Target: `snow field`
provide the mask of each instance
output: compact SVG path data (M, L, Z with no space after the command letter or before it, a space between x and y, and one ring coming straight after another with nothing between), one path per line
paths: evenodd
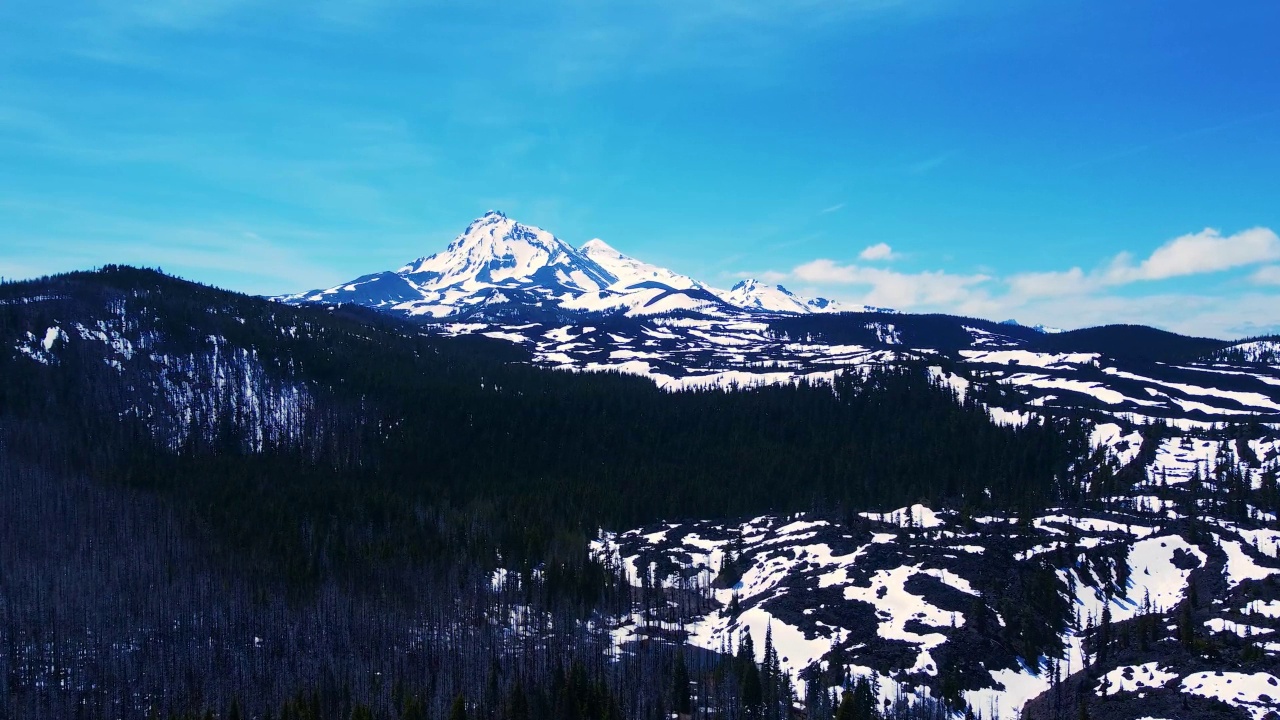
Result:
M1219 618L1212 618L1204 623L1212 632L1217 633L1229 632L1237 635L1240 637L1252 637L1274 633L1273 629L1247 625Z
M1181 685L1182 692L1220 700L1230 705L1241 708L1250 713L1255 720L1262 720L1279 707L1277 700L1280 696L1280 680L1267 673L1246 674L1231 672L1202 672L1190 675L1183 679Z
M1118 667L1104 675L1095 691L1098 696L1121 692L1136 692L1165 686L1171 681L1177 679L1178 674L1160 670L1158 662L1154 661L1140 665Z
M1245 552L1238 541L1223 541L1221 546L1227 557L1226 575L1229 587L1234 587L1247 580L1261 580L1276 574L1280 573L1280 569L1263 567Z
M913 567L903 566L889 570L879 570L874 573L869 587L851 585L844 588L844 599L866 602L875 608L879 622L877 634L885 639L902 640L918 646L919 650L913 671L922 671L929 675L937 675L937 670L928 652L947 641L943 633L920 634L906 630L906 626L912 619L927 626L948 627L962 627L965 621L964 614L947 612L930 604L921 597L906 591L904 585L911 576L922 571L918 565ZM966 592L973 594L971 587Z
M917 504L910 507L906 507L885 513L875 513L865 512L859 513L860 516L877 522L895 525L905 528L910 527L929 529L943 526L945 522L938 513L923 505Z

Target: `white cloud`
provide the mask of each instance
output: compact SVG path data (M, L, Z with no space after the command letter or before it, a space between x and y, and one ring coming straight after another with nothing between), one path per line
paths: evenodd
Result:
M827 207L820 211L823 214L827 214L831 213L836 212L844 208L847 204L847 202L841 202L834 205Z
M1280 238L1271 229L1256 227L1224 238L1217 229L1208 228L1198 233L1181 236L1162 245L1137 267L1128 266L1125 254L1116 257L1107 279L1113 283L1129 282L1137 280L1156 280L1225 270L1280 259Z
M804 281L822 284L854 284L860 281L862 268L853 265L841 266L829 259L818 259L797 267L791 272L795 277Z
M882 261L894 259L896 255L889 244L883 242L879 242L864 249L859 255L859 259L866 261Z
M1201 294L1163 290L1150 294L1135 294L1133 287L1121 294L1119 288L1152 281L1238 269L1280 259L1280 238L1269 228L1255 228L1227 236L1211 229L1169 240L1139 262L1129 253L1121 253L1091 272L1075 267L1068 270L1018 273L1001 277L983 273L960 274L939 270L906 273L858 263L843 264L830 259L817 259L797 266L788 272L760 273L772 281L792 283L800 294L825 296L852 304L885 306L908 312L943 312L1001 320L1009 318L1069 328L1115 323L1146 324L1188 334L1231 338L1280 330L1280 295L1264 292ZM1280 285L1280 264L1267 264L1248 277L1256 285ZM888 245L868 247L860 256L865 261L893 251Z
M1253 283L1263 285L1280 285L1280 265L1271 265L1260 268L1251 275L1250 279Z
M1073 297L1069 303L1047 297L1024 303L1010 296L1000 297L981 313L973 307L963 308L957 312L1001 319L1012 317L1025 322L1068 328L1124 323L1149 325L1188 335L1224 338L1237 338L1274 332L1280 328L1280 297L1274 293L1249 293L1242 295L1209 295L1190 293L1162 293L1132 297L1106 293Z
M1176 238L1163 244L1138 264L1134 263L1132 253L1121 252L1103 266L1087 273L1077 266L1066 271L1035 272L1015 274L1008 279L1010 292L1023 298L1054 297L1095 293L1107 288L1145 281L1154 281L1223 271L1280 259L1280 238L1271 229L1258 227L1224 237L1218 230L1210 229ZM1265 276L1266 268L1254 276Z
M940 271L926 271L918 273L905 273L853 264L840 265L829 259L820 259L796 267L789 275L800 281L821 285L861 286L866 289L859 302L866 304L904 309L923 306L953 304L971 300L977 292L976 288L991 279L985 275L958 275Z
M1050 297L1087 293L1099 286L1098 275L1087 276L1080 268L1076 267L1066 271L1019 273L1008 278L1009 292L1014 295L1025 298Z

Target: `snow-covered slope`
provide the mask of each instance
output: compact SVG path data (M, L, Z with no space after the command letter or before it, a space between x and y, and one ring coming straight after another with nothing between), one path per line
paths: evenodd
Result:
M89 358L98 377L88 382L104 388L118 381L128 392L104 393L120 418L143 418L158 444L174 450L192 442L207 442L226 423L238 423L250 428L243 450L259 453L267 447L300 443L315 408L314 394L306 384L280 377L256 349L237 344L222 334L204 334L178 341L161 330L166 322L154 313L129 313L124 302L89 309L49 324L39 337L29 331L10 346L22 356L41 365L57 367L65 362ZM207 328L220 321L228 325L224 310L211 306ZM66 311L67 304L57 299L42 303ZM298 331L294 328L280 328L281 334Z
M728 292L717 290L689 277L629 257L596 238L576 249L547 231L512 220L500 212L491 211L470 224L444 251L412 261L397 270L370 274L337 286L275 298L285 303L355 304L413 317L432 318L543 318L550 314L647 316L677 313L721 317L749 314L800 314L846 310L830 300L800 298L783 289L741 284Z
M580 252L604 268L616 278L613 288L620 292L636 288L647 283L658 283L668 288L677 290L706 289L701 283L688 277L660 267L652 265L626 255L613 248L600 239L592 239L581 247Z
M594 293L586 293L562 303L563 308L590 313L606 313L621 312L630 316L657 315L671 313L688 313L719 317L734 310L720 301L710 288L691 278L625 255L599 239L593 239L583 245L580 252L608 271L616 279L606 290Z
M487 306L521 303L531 307L554 306L567 299L601 291L616 282L616 278L604 268L549 232L513 221L500 212L491 211L470 224L444 251L412 261L396 271L365 276L339 286L278 298L288 303L353 303L414 316L442 317L473 312Z
M736 284L728 291L721 294L721 298L733 305L740 307L768 312L801 313L812 312L811 306L802 299L793 294L781 285L769 285L754 279L746 279Z
M923 363L934 368L938 378L965 396L976 379L982 386L983 401L1000 421L1023 422L1033 413L1055 414L1081 412L1129 428L1158 421L1184 431L1209 429L1218 423L1253 419L1280 424L1280 366L1215 360L1161 361L1141 360L1096 350L1087 342L1075 347L1070 333L1054 334L967 319L899 314L857 314L840 316L708 317L648 317L582 321L445 323L438 330L450 334L482 334L516 343L529 351L533 362L563 370L624 373L644 376L670 390L826 381L837 374L885 364Z
M421 287L444 288L455 286L474 287L480 284L501 284L505 281L536 282L552 287L581 291L597 290L612 284L616 279L606 270L552 234L538 228L520 224L495 211L491 211L475 221L442 252L414 261L396 272L413 280Z
M1264 364L1274 366L1280 366L1280 339L1270 338L1239 343L1224 349L1215 354L1215 358L1230 362L1232 361Z
M1280 709L1280 561L1277 557L1280 532L1273 517L1236 521L1213 518L1209 501L1196 510L1190 495L1151 484L1128 497L1112 499L1105 509L1051 509L1033 518L975 517L921 506L841 518L834 515L765 516L741 521L664 523L620 533L603 533L593 546L597 555L619 565L637 586L669 588L664 597L646 589L628 612L611 620L619 645L655 638L678 639L712 651L733 650L749 636L759 658L771 644L807 706L816 711L856 678L872 678L885 708L905 697L946 700L957 719L968 709L983 718L1078 717L1078 697L1113 708L1104 717L1231 717L1228 706L1241 707L1258 719ZM705 597L705 604L681 600L682 594ZM1188 644L1212 650L1187 653ZM1059 715L1062 696L1070 712Z
M892 309L859 305L849 306L836 301L820 297L814 298L806 298L796 295L781 285L771 285L751 278L740 281L729 290L712 290L715 294L727 303L745 309L770 314L797 314L853 312L866 313L893 313Z

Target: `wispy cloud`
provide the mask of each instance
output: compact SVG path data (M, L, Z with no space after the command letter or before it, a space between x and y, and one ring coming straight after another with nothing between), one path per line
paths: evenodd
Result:
M1261 285L1280 285L1280 265L1272 265L1260 268L1251 275L1250 279L1253 283Z
M331 269L301 254L277 240L249 231L221 232L189 228L175 228L160 237L139 238L132 242L78 243L73 237L40 238L41 244L59 246L62 250L57 257L36 258L15 267L14 277L28 277L94 267L114 263L160 268L185 277L210 281L248 293L275 294L334 284L344 279Z
M1247 115L1212 125L1194 129L1145 143L1135 145L1110 153L1078 162L1068 167L1067 170L1078 170L1135 156L1163 147L1228 130L1236 127L1248 125L1280 116L1280 109Z
M162 268L169 272L250 293L271 294L298 290L340 282L350 272L349 267L339 270L341 255L360 245L357 239L288 225L209 219L175 222L131 218L65 206L8 201L5 206L15 213L61 213L65 219L59 225L39 234L11 228L0 229L0 245L6 249L0 259L0 271L9 277L28 277L91 268L113 263Z
M906 308L957 303L970 299L975 289L992 278L985 275L960 275L939 271L927 271L915 273L906 273L854 264L842 265L828 259L819 259L798 266L791 271L790 276L803 282L819 285L857 286L866 289L861 300L865 304Z
M119 27L145 27L175 30L189 30L221 19L237 10L251 5L250 0L112 0L114 1L96 4L101 14L100 18L112 19Z
M915 175L925 175L943 166L960 153L958 150L951 150L908 164L905 169L908 174Z
M372 28L375 22L397 8L411 8L412 3L402 0L314 0L310 2L295 0L271 0L267 3L256 0L92 0L80 16L85 27L92 23L100 30L121 36L144 31L191 32L211 30L242 30L246 19L268 20L285 17L296 23L315 23L363 29Z
M35 97L28 107L0 105L0 149L39 155L48 163L74 165L82 177L100 178L106 172L123 180L113 187L122 188L139 175L162 174L166 181L153 191L153 195L186 189L187 194L214 189L223 213L234 213L233 206L250 200L294 211L358 221L372 227L403 214L402 205L390 196L415 191L409 184L392 180L435 171L438 148L418 136L410 122L396 116L298 104L297 112L307 116L307 131L296 138L287 133L267 145L235 123L193 122L187 116L200 114L202 109L120 94L95 98L106 118L130 105L139 116L128 128L109 122L82 123L62 98ZM50 197L66 195L50 189Z

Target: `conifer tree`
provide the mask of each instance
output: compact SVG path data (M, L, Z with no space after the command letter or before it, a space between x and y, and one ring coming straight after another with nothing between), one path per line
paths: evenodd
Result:
M468 717L465 698L460 692L455 698L452 704L449 716L449 720L467 720Z
M857 713L855 708L854 693L847 689L842 692L839 705L835 715L835 720L858 720Z
M530 715L528 701L522 682L518 679L512 688L510 697L507 704L507 713L506 720L530 720Z
M690 678L684 655L684 648L680 647L677 652L676 664L673 674L673 707L676 713L689 716L692 712L692 702L690 686Z

